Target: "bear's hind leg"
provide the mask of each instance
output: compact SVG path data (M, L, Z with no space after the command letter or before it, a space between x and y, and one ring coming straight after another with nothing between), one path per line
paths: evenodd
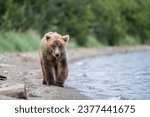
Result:
M45 72L45 68L43 63L42 60L40 60L42 72L43 77L42 75L43 79L42 85L43 83L43 85L47 85L47 82L45 74L47 74Z

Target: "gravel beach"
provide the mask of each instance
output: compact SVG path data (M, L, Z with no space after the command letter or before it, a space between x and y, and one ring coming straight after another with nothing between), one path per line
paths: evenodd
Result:
M21 53L17 52L19 53L0 53L0 76L4 76L8 79L4 80L0 80L0 89L4 88L18 84L24 84L26 89L27 97L27 99L32 100L42 99L51 100L87 100L91 98L85 96L84 95L79 93L80 92L76 90L72 87L69 87L65 85L65 87L63 88L55 86L48 86L42 85L42 75L40 67L39 57L38 52L31 52ZM73 48L67 48L67 58L69 63L73 62L74 61L89 57L100 56L105 55L109 55L117 53L122 53L140 51L150 51L150 46L146 45L142 45L144 46L136 46L132 47L128 46L118 47L112 47L92 48L77 48L71 49ZM0 99L19 99L21 98L16 98L0 94Z

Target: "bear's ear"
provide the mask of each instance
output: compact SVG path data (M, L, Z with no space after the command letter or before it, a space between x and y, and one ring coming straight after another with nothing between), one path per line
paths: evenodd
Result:
M46 40L48 40L52 37L50 35L46 35Z
M69 39L69 35L64 35L66 36L62 36L62 39L67 43Z

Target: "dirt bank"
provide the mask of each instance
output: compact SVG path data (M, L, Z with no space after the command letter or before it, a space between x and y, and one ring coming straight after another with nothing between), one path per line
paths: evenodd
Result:
M27 95L28 99L67 99L65 100L73 99L77 100L78 99L89 99L89 98L79 93L74 89L70 87L65 86L65 88L63 88L52 86L46 86L42 85L42 80L41 75L42 77L39 61L38 52L28 52L26 53L6 53L0 54L0 75L2 76L6 76L7 80L2 81L1 79L0 82L0 88L9 87L10 85L14 85L18 83L23 84L25 84L27 91ZM96 56L101 55L108 55L116 53L123 53L137 51L150 51L150 46L137 46L133 47L126 46L122 47L115 47L95 48L85 48L71 49L67 49L67 54L69 63L73 61L88 57ZM11 97L5 96L0 96L0 99L16 99Z

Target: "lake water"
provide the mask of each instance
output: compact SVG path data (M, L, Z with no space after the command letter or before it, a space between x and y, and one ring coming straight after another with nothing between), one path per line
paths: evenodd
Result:
M89 58L78 61L71 64L69 64L69 76L66 82L67 85L73 87L78 90L85 95L88 96L93 99L116 99L121 100L119 99L143 100L147 99L150 100L150 52L133 52L135 53L118 54Z

